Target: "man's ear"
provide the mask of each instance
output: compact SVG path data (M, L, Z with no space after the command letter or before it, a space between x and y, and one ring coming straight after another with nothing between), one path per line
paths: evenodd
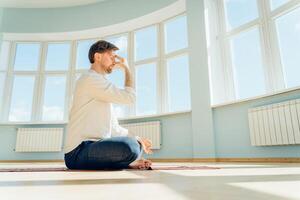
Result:
M102 54L97 52L94 54L94 60L99 62L102 58Z

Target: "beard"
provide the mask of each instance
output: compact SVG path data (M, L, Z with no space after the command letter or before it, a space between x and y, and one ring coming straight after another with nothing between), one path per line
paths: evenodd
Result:
M112 73L114 65L111 65L107 67L105 71L106 71L107 75L108 74Z

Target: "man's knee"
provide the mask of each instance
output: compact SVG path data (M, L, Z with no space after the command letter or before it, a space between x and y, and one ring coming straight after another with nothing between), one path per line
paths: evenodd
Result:
M134 138L133 138L128 137L124 138L123 142L124 148L127 154L129 159L131 159L136 160L141 152L141 148L139 142Z

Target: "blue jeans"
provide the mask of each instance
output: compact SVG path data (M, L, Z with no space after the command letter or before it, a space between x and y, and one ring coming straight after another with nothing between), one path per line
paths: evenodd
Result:
M91 140L84 141L74 149L72 151L65 154L64 158L66 166L70 169L83 169L87 170L104 169L121 169L128 168L129 164L131 163L140 157L142 153L142 148L139 142L135 138L125 137L111 137L113 138L102 139L98 141L89 141Z

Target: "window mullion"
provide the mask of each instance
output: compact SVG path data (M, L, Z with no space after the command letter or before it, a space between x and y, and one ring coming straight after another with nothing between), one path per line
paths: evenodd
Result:
M269 51L270 47L270 40L269 35L270 35L269 31L268 22L268 16L267 12L268 12L266 5L266 1L269 1L267 0L263 0L261 1L257 1L258 8L260 21L259 27L260 39L260 43L262 54L262 59L264 75L265 79L266 93L271 92L274 90L274 81L273 76L274 78L272 67L273 65L271 57L271 52Z
M68 70L66 83L67 83L66 89L65 93L67 97L65 99L64 116L64 120L67 121L68 121L69 112L71 108L72 101L74 97L73 98L73 93L75 85L76 79L76 49L77 51L76 45L76 41L72 41L71 44L70 54L69 65Z
M157 81L158 89L158 100L159 104L158 107L159 113L166 113L169 111L169 107L168 103L169 103L168 97L169 99L168 90L168 85L167 68L166 64L167 64L165 53L165 39L164 28L164 23L160 23L159 26L159 30L160 30L158 39L159 53L159 59L157 64L158 70L157 77L158 83Z
M269 2L268 0L264 0L260 2L261 7L262 19L263 17L262 24L262 32L265 44L265 46L264 50L266 58L267 63L266 64L266 72L268 80L269 87L268 93L283 89L285 88L284 76L281 62L278 42L277 37L275 24L274 20L270 17L271 15L270 7Z
M226 35L226 21L224 7L224 1L218 1L218 6L217 4L218 10L218 21L220 25L220 34L218 38L220 42L221 53L221 57L223 61L224 65L222 65L223 70L224 72L225 88L226 92L225 93L226 95L225 100L227 101L231 101L236 99L233 70L230 53L230 48L229 39Z
M2 106L3 106L2 112L3 110L2 121L7 122L9 118L8 116L9 114L11 102L12 93L13 85L13 71L14 59L16 51L16 42L12 42L10 46L9 60L8 63L7 72L6 76L5 85L3 93L3 102Z
M35 84L34 95L33 113L33 117L32 121L42 121L42 111L44 91L45 67L46 58L47 54L47 47L48 43L44 42L43 44L42 42L42 46L40 54L40 59L38 71L36 78Z
M136 79L135 81L136 74L135 69L136 67L134 61L134 33L133 31L128 33L128 43L127 47L128 57L128 64L132 75L135 91L136 89ZM129 107L129 111L128 115L131 116L136 116L136 103L133 105L128 105Z

